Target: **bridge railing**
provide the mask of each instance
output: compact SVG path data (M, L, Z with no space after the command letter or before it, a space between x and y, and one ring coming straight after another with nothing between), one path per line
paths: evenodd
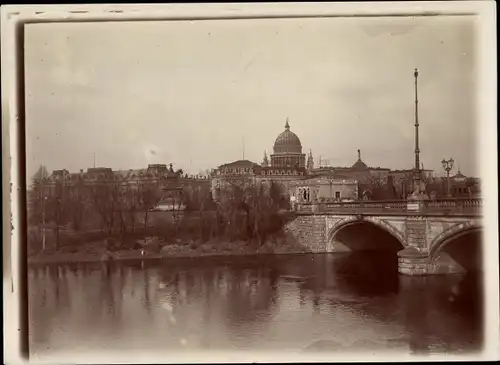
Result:
M302 203L296 204L295 211L300 214L308 214L343 213L347 214L378 213L382 214L387 213L401 213L401 214L418 211L422 213L439 214L467 214L472 213L476 214L480 212L483 206L481 198L447 198L445 199L425 200L420 202L422 205L416 209L413 205L418 202L414 201L404 200L368 201L338 202L314 203Z

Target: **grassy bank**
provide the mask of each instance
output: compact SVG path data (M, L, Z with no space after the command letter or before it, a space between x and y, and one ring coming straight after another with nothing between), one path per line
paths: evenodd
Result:
M166 241L156 237L148 237L137 240L135 247L139 248L116 250L108 250L109 245L106 240L102 240L80 244L78 246L64 247L58 250L46 250L28 258L28 264L75 263L116 261L129 260L173 258L188 258L218 256L238 256L249 255L305 253L309 251L287 239L286 235L282 234L270 237L261 247L252 242L245 241L213 240L206 242L187 240Z

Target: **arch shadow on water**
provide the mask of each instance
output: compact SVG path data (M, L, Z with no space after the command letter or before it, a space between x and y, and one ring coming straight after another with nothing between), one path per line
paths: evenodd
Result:
M447 351L459 350L469 353L481 351L484 344L484 331L485 327L484 304L483 242L481 229L473 228L453 235L440 242L432 249L429 261L432 266L443 265L442 271L434 269L438 273L443 273L444 275L435 274L422 277L401 277L401 304L405 311L405 315L408 332L412 334L411 348L415 353L429 352L439 342L442 350ZM446 268L457 265L461 269L451 273Z
M398 289L398 261L397 252L404 248L400 239L387 229L368 221L358 220L339 227L332 236L333 244L341 247L346 252L335 254L334 270L337 277L337 285L361 296L382 296L397 293Z
M483 322L484 318L484 265L484 251L484 231L478 227L459 232L437 243L430 253L430 263L435 266L442 265L449 265L449 261L456 263L463 272L452 276L460 278L450 287L449 299L448 301L454 310L469 316L477 321ZM442 258L445 253L446 262L441 262Z

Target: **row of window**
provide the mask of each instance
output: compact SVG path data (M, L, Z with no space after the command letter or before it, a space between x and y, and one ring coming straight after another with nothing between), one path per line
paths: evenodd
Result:
M272 175L277 176L275 175L288 176L304 176L304 172L295 170L263 170L259 173L262 175ZM250 172L250 169L245 168L245 169L241 168L243 169L227 169L220 171L217 172L217 175L228 174L226 175L233 174L245 174Z
M303 172L299 172L295 170L263 170L262 173L262 175L278 175L297 176L303 176L304 174Z
M141 173L140 175L134 175L126 177L121 176L117 175L76 175L66 176L66 179L62 179L57 177L52 181L71 181L75 182L79 180L92 181L119 181L125 179L132 179L141 178L139 179L148 178L154 178L155 176L151 174L145 174ZM209 180L208 176L194 176L190 177L186 176L184 177L188 179L199 180ZM161 176L161 178L165 178L165 176Z
M222 172L227 174L234 173L239 174L252 172L250 170L252 169L248 168L227 168L223 170L222 171Z
M454 187L450 190L452 190L452 194L454 195L469 194L470 191L469 188L465 187Z

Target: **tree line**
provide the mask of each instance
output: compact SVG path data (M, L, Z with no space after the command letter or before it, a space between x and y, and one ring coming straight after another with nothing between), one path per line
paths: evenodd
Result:
M146 181L131 183L127 180L97 181L90 183L81 179L74 181L61 180L48 183L46 170L42 167L33 178L28 199L28 213L29 237L31 248L38 252L42 247L42 237L48 232L52 233L54 249L59 250L61 243L61 232L84 233L90 230L100 232L103 237L134 235L139 230L146 235L151 225L151 210L163 197L168 196L159 184ZM283 189L273 181L268 185L251 185L241 186L235 183L223 191L217 202L213 200L209 185L203 188L192 186L184 186L178 195L172 195L178 209L181 203L186 206L188 214L178 215L183 219L174 219L161 225L159 232L168 239L182 233L188 232L191 236L204 241L215 238L250 240L262 245L268 235L282 228L282 221L278 214L280 210L289 208Z
M28 225L32 228L31 232L36 232L33 228L38 227L39 242L46 229L53 233L55 248L59 248L61 230L68 229L75 233L87 230L99 230L106 235L134 233L138 228L146 229L150 222L150 211L160 200L165 194L160 184L145 180L132 183L126 179L107 181L95 181L90 183L80 178L73 181L58 180L49 182L47 170L42 166L32 179L32 183L28 193ZM191 209L196 209L200 204L199 192L189 187L182 192Z

